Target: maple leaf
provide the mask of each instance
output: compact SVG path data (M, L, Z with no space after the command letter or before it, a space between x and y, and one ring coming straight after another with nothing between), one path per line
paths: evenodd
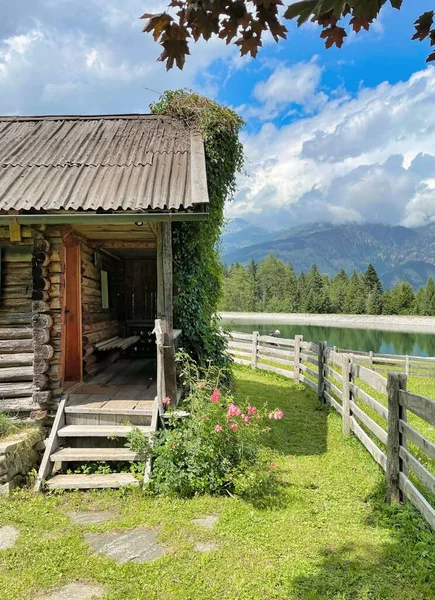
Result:
M192 12L195 14L188 14L191 9L190 8L186 12L186 18L191 21L192 34L196 42L201 36L206 40L210 39L213 33L219 33L219 20L211 15L212 14L206 12L201 8Z
M319 16L313 15L312 22L317 22L325 28L329 26L335 26L338 20L336 16L334 15L332 11L329 11L329 12Z
M153 15L146 13L140 19L148 19L142 32L153 33L153 37L156 42L158 39L173 20L173 18L167 13L161 13Z
M416 20L414 24L416 31L412 39L417 40L423 41L427 37L429 36L432 26L434 23L434 15L435 15L434 11L429 11L424 13Z
M258 48L262 46L261 40L258 36L254 36L251 32L247 32L235 42L236 45L240 47L241 57L249 53L250 53L252 57L256 57L258 52Z
M354 16L349 22L349 24L353 26L353 30L357 33L359 33L363 27L366 31L369 31L370 26L370 22L360 17Z
M298 27L299 27L308 20L311 15L312 15L317 4L317 0L303 0L303 1L294 3L290 5L287 9L284 14L284 18L288 19L292 19L298 17L297 23Z
M222 27L219 33L219 37L222 39L226 39L227 46L233 38L237 36L238 28L238 24L237 20L231 19L225 19L222 23Z
M166 69L168 70L173 68L175 61L178 68L182 70L185 63L185 57L190 54L190 53L187 41L182 39L167 38L160 43L163 46L164 50L159 57L158 60L162 62L166 60Z
M344 28L335 26L332 26L327 29L323 30L320 36L321 38L326 40L325 42L325 46L328 50L330 48L335 44L339 48L341 48L344 42L344 38L348 36Z

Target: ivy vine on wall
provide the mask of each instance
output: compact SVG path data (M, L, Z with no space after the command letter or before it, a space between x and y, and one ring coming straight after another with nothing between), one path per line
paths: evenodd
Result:
M186 90L164 92L159 100L150 107L153 114L165 115L180 119L189 127L200 132L204 140L209 199L209 218L202 222L181 222L173 224L174 282L178 292L174 300L174 320L177 326L183 330L183 342L185 348L193 358L202 365L210 361L219 366L225 366L228 360L225 350L225 341L219 332L217 308L221 296L223 274L219 256L219 242L224 219L224 203L232 199L236 189L236 176L243 168L243 147L239 139L239 132L244 122L234 111L209 99Z

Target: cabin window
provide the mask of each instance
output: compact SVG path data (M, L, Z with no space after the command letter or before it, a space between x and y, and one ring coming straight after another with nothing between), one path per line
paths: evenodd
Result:
M102 305L102 309L109 309L109 289L108 272L104 270L101 270L101 291Z

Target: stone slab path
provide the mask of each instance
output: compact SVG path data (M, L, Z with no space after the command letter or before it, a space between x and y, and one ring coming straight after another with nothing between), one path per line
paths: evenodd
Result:
M191 521L195 524L208 529L213 529L215 525L218 521L219 517L215 515L207 515L201 518L194 519Z
M92 585L79 582L75 582L66 585L47 596L42 597L41 600L92 600L102 598L105 594L105 590L100 586L94 584Z
M98 525L103 524L117 517L117 513L110 511L105 511L83 512L74 511L74 512L67 513L73 523L77 525Z
M194 547L196 551L203 553L207 553L213 551L219 550L220 549L220 545L214 542L196 542Z
M85 535L85 539L91 546L96 553L101 553L113 559L119 564L130 562L141 563L153 560L161 557L166 554L166 549L156 540L156 531L138 528L134 530L126 532L98 533L89 533Z
M15 527L9 526L0 527L0 550L5 550L13 547L19 535L19 531Z

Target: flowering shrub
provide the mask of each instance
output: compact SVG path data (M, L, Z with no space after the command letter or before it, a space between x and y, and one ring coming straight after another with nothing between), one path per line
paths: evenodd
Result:
M180 495L184 497L207 493L215 494L232 493L247 495L254 490L256 494L263 488L270 485L270 461L260 440L269 428L265 427L268 413L247 402L236 403L230 391L220 386L222 376L219 370L211 367L201 371L185 354L181 358L181 370L187 397L183 407L190 412L190 417L182 420L172 417L168 428L157 433L153 445L153 469L150 487L157 492ZM274 419L282 418L283 412L277 409L268 416Z

